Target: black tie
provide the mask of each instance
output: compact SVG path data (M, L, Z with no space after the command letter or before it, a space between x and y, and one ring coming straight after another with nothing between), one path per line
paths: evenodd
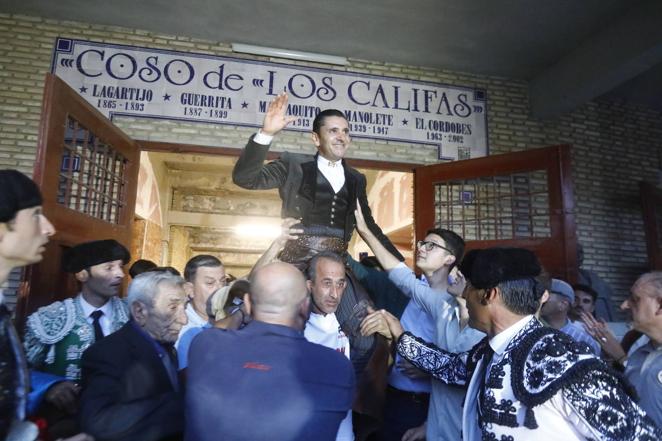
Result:
M478 408L479 422L479 426L483 429L485 422L483 416L484 416L483 407L485 406L487 384L486 385L487 378L489 375L490 364L492 360L494 355L494 351L488 344L485 350L484 356L482 357L483 361L481 368L481 380L477 403Z
M101 340L104 336L103 332L101 328L100 321L101 316L104 314L102 310L97 310L93 312L89 315L93 318L93 323L92 323L94 330L95 337L95 341L97 341Z
M162 359L165 368L170 379L172 385L175 391L179 390L178 389L178 377L177 372L178 362L177 353L173 343L169 343L159 342L159 343L165 351L167 359L166 358Z

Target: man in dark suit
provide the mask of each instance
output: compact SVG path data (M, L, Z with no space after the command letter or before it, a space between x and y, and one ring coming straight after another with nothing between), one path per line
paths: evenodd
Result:
M250 189L267 189L278 188L282 203L281 217L299 219L301 224L292 228L303 230L296 240L288 240L278 259L293 264L303 271L314 255L323 250L331 251L340 255L345 255L356 222L354 214L358 201L368 227L389 252L401 261L405 260L374 221L367 201L365 176L347 165L344 158L350 144L349 124L342 112L334 109L324 110L315 117L312 127L312 140L317 149L317 155L284 152L277 160L265 163L270 144L274 136L298 118L287 115L289 97L284 92L269 103L261 130L250 139L233 169L233 180L239 187ZM359 440L375 428L374 420L380 419L385 384L388 354L386 342L378 336L351 336L351 359L356 372L359 394L353 410L368 418L355 418L354 427ZM357 304L362 300L369 302L369 296L349 273L348 286L336 313L340 325L345 328Z
M177 375L176 354L173 346L182 327L187 321L184 309L186 298L183 279L167 272L147 272L136 277L129 286L128 301L132 318L124 327L94 344L83 354L82 371L81 426L98 441L141 441L180 440L184 429L183 396Z
M248 441L266 440L275 441L334 441L341 421L351 407L354 391L354 376L351 364L344 355L332 349L307 341L302 333L310 312L310 298L303 275L292 265L279 262L260 267L252 275L249 294L244 296L245 306L254 319L240 330L226 330L215 328L205 330L194 339L190 348L186 400L186 441L215 441L219 440Z
M287 116L287 96L284 92L271 102L266 112L262 129L249 140L233 170L233 182L240 187L250 189L267 189L278 188L282 203L282 216L300 219L304 233L298 240L288 242L280 259L296 265L311 258L310 249L327 249L342 254L351 238L355 224L354 211L358 200L369 228L391 253L404 260L373 219L367 201L365 176L347 165L343 159L350 145L349 125L343 113L332 108L318 114L313 123L312 140L319 152L315 155L301 154L285 152L275 161L264 163L273 137L298 118Z

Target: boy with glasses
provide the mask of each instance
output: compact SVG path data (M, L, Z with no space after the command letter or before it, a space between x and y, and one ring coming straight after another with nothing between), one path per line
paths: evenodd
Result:
M439 346L453 352L469 350L484 337L483 333L468 327L468 315L464 299L461 298L464 282L463 276L458 272L455 277L449 277L453 269L462 257L464 250L464 240L452 231L438 228L429 230L424 239L417 242L416 265L424 274L427 283L422 283L409 268L385 248L366 225L359 206L355 212L358 232L372 250L393 283L406 295L412 298L403 315L402 320L410 329L417 328L421 321L407 319L408 310L417 306L432 318L434 325L430 337ZM464 391L458 389L436 380L432 380L431 393L426 432L426 440L454 440L461 439L461 414ZM402 362L399 356L389 379L391 396L398 393L392 389L401 389L405 383L402 377L406 376L402 367Z

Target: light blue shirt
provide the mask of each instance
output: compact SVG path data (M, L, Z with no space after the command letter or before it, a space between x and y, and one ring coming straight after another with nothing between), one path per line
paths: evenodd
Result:
M662 346L654 347L652 342L649 342L635 351L628 359L625 374L628 379L634 386L640 398L639 404L656 423L660 427L662 427Z
M432 317L415 302L409 301L400 319L403 329L410 332L414 335L430 342L435 341L435 323ZM395 363L389 375L388 383L392 386L400 390L418 393L430 393L431 389L430 378L411 378L407 376L399 369L399 365L403 360L399 354L396 354Z
M565 333L571 337L575 340L579 342L583 342L589 345L592 351L596 356L600 356L601 349L599 343L589 334L584 329L582 324L577 322L573 322L568 320L566 324L559 330Z
M441 348L448 351L458 353L468 351L483 338L485 334L467 326L460 330L460 316L458 300L446 291L436 290L420 282L412 271L403 262L393 269L389 271L389 278L404 294L411 297L412 301L433 318L436 327L434 343ZM426 440L431 441L456 441L461 439L462 405L466 391L433 379L427 425Z
M191 327L187 329L184 333L179 336L177 351L178 365L178 369L181 370L187 368L188 364L188 353L192 342L195 336L199 334L205 329L212 327L207 323L200 327Z

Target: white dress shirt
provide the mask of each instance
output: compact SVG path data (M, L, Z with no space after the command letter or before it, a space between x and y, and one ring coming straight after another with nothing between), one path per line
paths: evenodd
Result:
M180 341L183 335L188 331L193 328L202 328L209 324L209 319L206 320L199 315L195 310L191 302L188 302L186 306L185 311L187 318L187 322L182 328L179 333L177 341L175 343L175 347L179 352L179 347Z
M342 166L342 161L330 161L319 154L317 162L318 168L323 175L330 183L335 193L337 193L343 186L345 182L344 168ZM258 133L254 136L253 141L258 144L264 145L268 145L273 141L273 136L265 134L258 130Z
M328 314L324 315L311 312L307 323L304 330L304 336L309 341L335 350L341 353L350 359L350 344L348 338L341 329L335 314ZM341 422L336 439L336 441L350 441L354 440L352 424L352 410L350 409L347 415Z
M79 298L81 307L85 316L87 322L92 325L94 320L91 316L92 313L97 310L101 310L103 314L99 319L99 323L104 336L108 335L112 332L111 327L113 316L113 312L112 305L110 300L105 303L102 307L98 308L88 303L85 299L82 294L79 294Z
M345 182L345 176L341 161L330 161L318 154L317 165L319 170L322 174L330 183L335 193L337 193L343 186Z

